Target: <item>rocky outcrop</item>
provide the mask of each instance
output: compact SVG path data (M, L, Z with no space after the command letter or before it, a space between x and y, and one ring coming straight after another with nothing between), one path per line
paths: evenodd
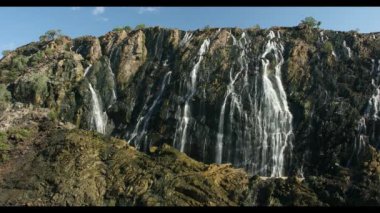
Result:
M1 148L0 155L7 157L0 160L0 205L57 206L65 205L70 206L187 206L250 206L254 205L271 206L286 206L290 205L305 206L366 205L379 205L380 195L378 190L380 173L369 169L369 173L359 173L351 177L346 170L337 168L335 176L311 176L304 178L267 178L256 176L250 178L244 170L234 168L229 164L205 164L194 160L170 146L165 144L158 147L152 147L148 153L139 152L122 140L102 135L95 132L76 129L73 124L54 121L48 109L13 108L9 112L8 127L0 131ZM5 151L4 144L8 147Z
M95 62L102 56L102 52L99 39L96 37L88 36L83 37L77 38L73 40L73 46L71 49L77 53L78 53L83 56L86 60L90 62L91 64Z
M25 115L20 129L9 129L6 133L7 137L6 141L12 148L9 152L8 160L0 164L0 205L7 205L105 205L130 205L169 206L240 205L244 195L247 190L248 176L243 170L233 168L229 165L208 165L195 161L168 145L152 148L149 154L139 152L122 140L106 137L96 133L82 130L68 128L68 125L60 124L54 124L46 115L31 111L36 116Z

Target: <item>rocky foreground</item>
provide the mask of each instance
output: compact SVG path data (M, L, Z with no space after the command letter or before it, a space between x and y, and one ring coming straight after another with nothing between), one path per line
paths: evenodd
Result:
M364 163L363 170L354 174L347 170L337 166L335 176L309 176L303 179L294 177L273 179L255 176L250 178L243 169L237 169L228 164L205 164L194 160L166 144L159 147L152 147L147 154L140 152L128 145L126 141L102 135L96 132L77 129L73 124L55 121L48 109L26 107L21 104L10 107L0 114L0 158L0 205L57 206L136 206L248 206L259 205L272 206L295 205L321 206L344 205L380 205L380 172L377 166L380 160Z

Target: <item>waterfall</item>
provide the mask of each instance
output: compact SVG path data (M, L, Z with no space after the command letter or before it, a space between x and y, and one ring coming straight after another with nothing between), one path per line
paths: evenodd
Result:
M380 85L377 85L375 79L372 79L372 87L373 85L375 89L375 93L372 96L368 102L368 105L364 114L365 117L370 118L374 120L378 120L379 118L378 113L380 109ZM374 71L375 73L375 70Z
M374 93L369 100L367 104L367 106L363 115L359 120L356 127L357 135L353 144L353 151L347 165L348 166L350 165L352 160L353 160L354 155L358 156L361 152L363 148L366 144L366 141L368 141L367 124L366 125L367 120L369 120L378 121L380 117L379 118L378 114L380 110L380 86L375 82L377 82L375 78L374 77L371 81L371 85L375 88L375 92ZM377 77L377 75L375 65L375 60L373 59L371 60L372 64L372 75L376 77ZM379 62L379 67L380 65L380 60Z
M85 77L88 73L89 71L92 66L92 64L91 64L85 69L84 76Z
M241 53L239 56L238 60L240 67L239 72L233 77L233 69L230 70L229 76L230 82L227 87L227 89L220 113L219 120L217 138L216 148L215 163L222 163L223 145L224 132L225 110L228 98L231 97L230 106L230 112L229 116L231 121L233 118L235 106L241 114L243 106L240 100L239 100L241 96L236 93L235 90L234 85L237 80L239 76L244 70L247 72L247 66L245 66L246 62L244 58L245 56L245 51L244 46L247 42L245 38L245 32L243 32L241 37L238 43L233 34L229 33L233 39L233 45L241 49Z
M260 60L262 67L262 73L259 72L260 68L256 65L254 72L254 79L251 83L250 76L248 52L250 51L249 42L244 31L239 40L233 39L233 46L239 50L239 54L237 60L239 68L234 72L234 68L230 68L229 81L219 116L218 131L216 136L215 155L215 162L220 163L229 162L238 167L244 167L251 174L257 174L262 176L281 177L285 175L285 161L291 158L293 130L292 129L292 115L289 109L286 94L281 79L281 67L284 62L282 54L284 48L281 43L277 42L279 39L272 30L268 36L269 39L265 46L264 53L260 56ZM275 58L271 61L267 56L272 53ZM248 106L243 105L243 100L247 100Z
M176 134L175 132L176 136L174 142L175 146L177 144L176 139L177 141L177 134L181 135L180 136L180 151L183 152L185 151L186 140L187 136L188 124L191 117L191 112L189 103L191 100L196 91L196 83L198 71L201 63L204 57L204 55L209 46L210 42L210 40L209 39L205 39L202 44L198 52L198 60L194 66L190 74L191 82L190 90L188 92L185 103L182 116L179 123L179 127L177 124Z
M227 90L221 110L218 127L217 139L216 156L215 162L218 163L222 163L223 140L224 132L224 125L225 109L228 97L231 96L231 106L234 102L238 107L239 109L242 107L239 107L241 104L239 100L237 100L238 95L235 92L234 88L234 84L239 76L240 74L243 70L240 70L233 78L232 75L232 70L231 68L230 75L230 82L228 86L227 85ZM233 112L233 110L230 111Z
M229 34L233 40L233 44L234 46L237 45L237 40L235 36L234 36L231 32L230 30Z
M346 48L348 55L349 58L351 58L351 54L352 55L350 47L349 48L346 44L346 42L344 39L343 44L344 48Z
M105 134L106 130L107 119L107 115L106 112L102 112L102 108L101 106L97 95L91 84L90 82L89 84L89 88L91 92L92 98L92 106L93 104L92 111L91 124L95 123L95 125L97 132L104 134Z
M369 110L371 110L372 117L374 120L378 120L379 117L378 116L379 109L380 103L379 105L380 97L380 90L379 86L376 86L375 95L374 93L369 102Z
M324 30L320 31L320 39L323 44L326 40L328 40L328 36L326 36L324 35L324 31L322 31Z
M171 78L171 71L170 71L165 74L165 75L162 81L157 97L156 97L146 113L141 113L137 123L131 135L128 140L130 145L131 144L135 144L133 145L138 149L139 149L144 145L145 145L145 148L150 146L147 145L149 144L142 144L143 143L142 138L146 135L148 128L149 123L152 116L157 110L157 108L162 101L162 97L166 87L170 82ZM146 102L143 108L147 108L147 104Z
M109 58L107 62L108 64L108 69L110 73L111 77L112 75L113 82L112 95L112 99L108 107L109 108L116 102L117 98L116 92L115 89L116 85L115 76L111 67L111 62Z
M260 118L258 125L260 131L259 136L262 141L261 160L261 169L263 175L268 174L267 171L270 167L271 172L269 176L276 177L280 177L284 175L284 153L286 148L292 149L291 136L293 135L292 126L292 115L289 110L288 104L285 91L281 81L281 67L284 62L282 54L284 49L282 45L274 40L274 33L271 31L269 35L269 41L267 42L265 50L261 57L262 67L263 67L262 80L263 80L262 87L263 94L260 98L260 105L257 114ZM275 58L274 72L269 69L271 62L266 57L269 53L273 53ZM291 151L289 153L291 156Z
M188 43L191 39L193 35L194 34L186 32L182 40L180 41L179 46L183 46Z
M362 117L359 121L358 123L357 130L359 134L359 138L357 150L357 154L361 154L360 153L362 149L365 145L365 139L366 135L365 135L367 131L366 121L364 117Z
M320 36L321 42L324 42L324 32L322 31L320 31Z

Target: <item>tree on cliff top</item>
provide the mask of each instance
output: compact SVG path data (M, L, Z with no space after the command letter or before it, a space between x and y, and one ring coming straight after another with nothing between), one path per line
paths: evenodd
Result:
M144 29L146 27L145 24L138 24L135 28L135 30Z
M60 38L62 35L61 30L57 29L58 30L49 30L43 35L39 37L39 40L42 41L51 41L55 39Z
M305 19L301 20L301 21L300 25L302 26L306 26L311 28L315 28L315 27L319 28L321 24L321 22L316 20L315 18L311 17L306 17Z
M3 50L2 53L3 56L6 56L12 51L8 50Z

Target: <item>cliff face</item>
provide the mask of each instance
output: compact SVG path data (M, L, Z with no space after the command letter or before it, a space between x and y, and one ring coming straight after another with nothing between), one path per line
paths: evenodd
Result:
M158 28L148 28L143 30L110 32L99 38L89 36L73 39L65 37L49 42L28 44L12 52L0 61L0 94L5 94L0 107L5 108L8 102L19 102L52 109L51 113L61 121L74 123L80 129L95 130L103 134L127 140L129 144L144 152L149 152L150 147L168 144L185 153L196 160L206 163L230 163L235 167L244 169L250 175L280 177L297 175L306 177L326 175L341 176L342 172L351 177L363 173L376 179L380 173L379 146L379 128L378 115L380 96L379 86L380 60L380 39L378 34L360 34L352 32L341 32L304 28L272 28L267 30L253 29L209 29L188 32Z

